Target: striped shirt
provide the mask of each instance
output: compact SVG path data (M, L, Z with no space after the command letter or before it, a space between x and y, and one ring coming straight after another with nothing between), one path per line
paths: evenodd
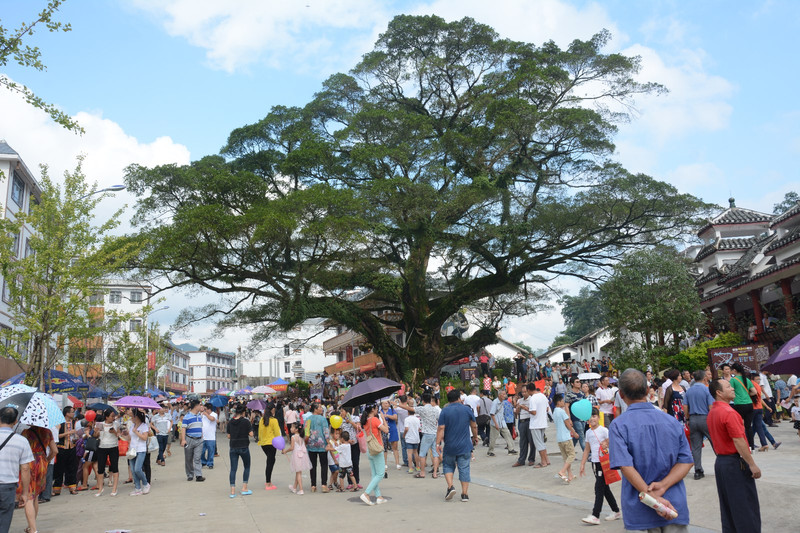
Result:
M34 461L34 457L28 440L24 437L14 433L0 452L0 484L8 484L12 483L17 484L19 480L20 465ZM0 443L1 445L12 432L11 428L3 426L0 430Z
M203 425L202 420L202 415L189 412L183 417L182 424L186 431L186 437L202 438L203 434L202 429Z

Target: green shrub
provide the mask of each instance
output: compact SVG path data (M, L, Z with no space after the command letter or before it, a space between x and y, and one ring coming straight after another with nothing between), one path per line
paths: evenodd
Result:
M676 354L662 358L662 365L665 369L668 367L692 371L703 369L708 365L708 359L707 350L713 348L718 348L742 345L743 339L739 334L732 332L721 334L711 340L696 344L693 346Z
M497 373L498 369L502 371L502 375L511 377L514 363L510 358L497 358L495 361L494 375L498 375Z

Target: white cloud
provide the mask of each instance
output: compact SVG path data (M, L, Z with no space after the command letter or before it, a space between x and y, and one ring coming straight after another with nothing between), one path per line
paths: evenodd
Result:
M681 165L666 174L664 180L678 188L680 191L697 195L706 187L725 182L725 177L723 171L713 163L705 162L707 163L692 163Z
M665 95L646 95L637 98L636 104L641 116L625 129L637 135L646 135L645 141L658 146L692 132L703 131L720 131L728 126L733 107L729 102L735 91L734 85L724 78L707 72L705 53L701 50L682 49L675 55L665 56L653 49L636 43L624 50L625 55L642 57L641 80L660 83L670 91Z
M369 31L376 26L385 26L388 19L380 5L368 0L305 0L297 2L268 2L260 0L230 0L223 2L208 0L135 0L134 4L155 16L170 35L186 39L192 45L205 49L209 63L213 67L232 72L252 64L263 63L276 67L306 68L310 65L321 66L331 62L337 63L341 57L363 52L357 34L349 35L350 39L336 40L345 43L343 49L332 45L337 32Z
M587 39L602 29L609 29L615 38L611 45L617 48L628 39L599 3L589 3L580 8L559 0L506 0L491 2L480 0L438 0L426 5L416 7L415 14L434 14L449 20L459 19L467 16L492 27L503 37L538 44L552 40L562 47L567 46L574 39Z
M86 134L80 136L70 132L52 121L46 113L25 103L19 96L8 91L0 90L0 136L17 152L36 178L40 177L39 164L47 164L51 180L59 183L65 171L74 171L79 154L85 156L83 170L89 183L97 183L99 189L123 182L123 169L130 164L137 163L149 166L168 163L185 164L189 162L189 150L165 135L149 142L143 142L126 133L120 125L102 116L99 112L80 112L74 116L84 129ZM133 197L125 191L99 203L96 216L100 218L109 216L123 205L132 203Z

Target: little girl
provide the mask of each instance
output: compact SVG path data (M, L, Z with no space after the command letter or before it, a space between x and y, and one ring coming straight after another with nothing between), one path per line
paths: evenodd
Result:
M342 492L340 485L337 481L339 478L339 465L337 448L341 443L340 436L341 432L340 428L333 428L331 437L328 441L326 448L328 461L328 465L331 475L329 482L328 489L332 491L335 486L338 492Z
M302 472L311 470L311 464L304 440L300 433L301 429L299 423L293 423L288 426L291 437L289 446L285 447L282 453L293 452L289 460L290 470L295 473L295 480L294 484L289 486L289 490L299 495L304 495L302 484Z
M600 461L601 449L607 451L609 431L604 427L599 425L599 412L597 408L592 408L589 424L589 429L586 433L586 445L580 465L580 477L585 476L585 464L590 458L595 478L595 499L592 513L581 520L585 523L596 525L600 524L600 515L604 497L613 511L604 518L608 521L621 519L621 512L610 488L605 481Z

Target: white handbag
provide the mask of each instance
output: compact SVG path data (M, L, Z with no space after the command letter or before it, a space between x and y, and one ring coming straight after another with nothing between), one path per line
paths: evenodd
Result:
M148 437L147 444L147 452L158 452L159 449L159 445L157 440L155 436L150 436L152 437Z

